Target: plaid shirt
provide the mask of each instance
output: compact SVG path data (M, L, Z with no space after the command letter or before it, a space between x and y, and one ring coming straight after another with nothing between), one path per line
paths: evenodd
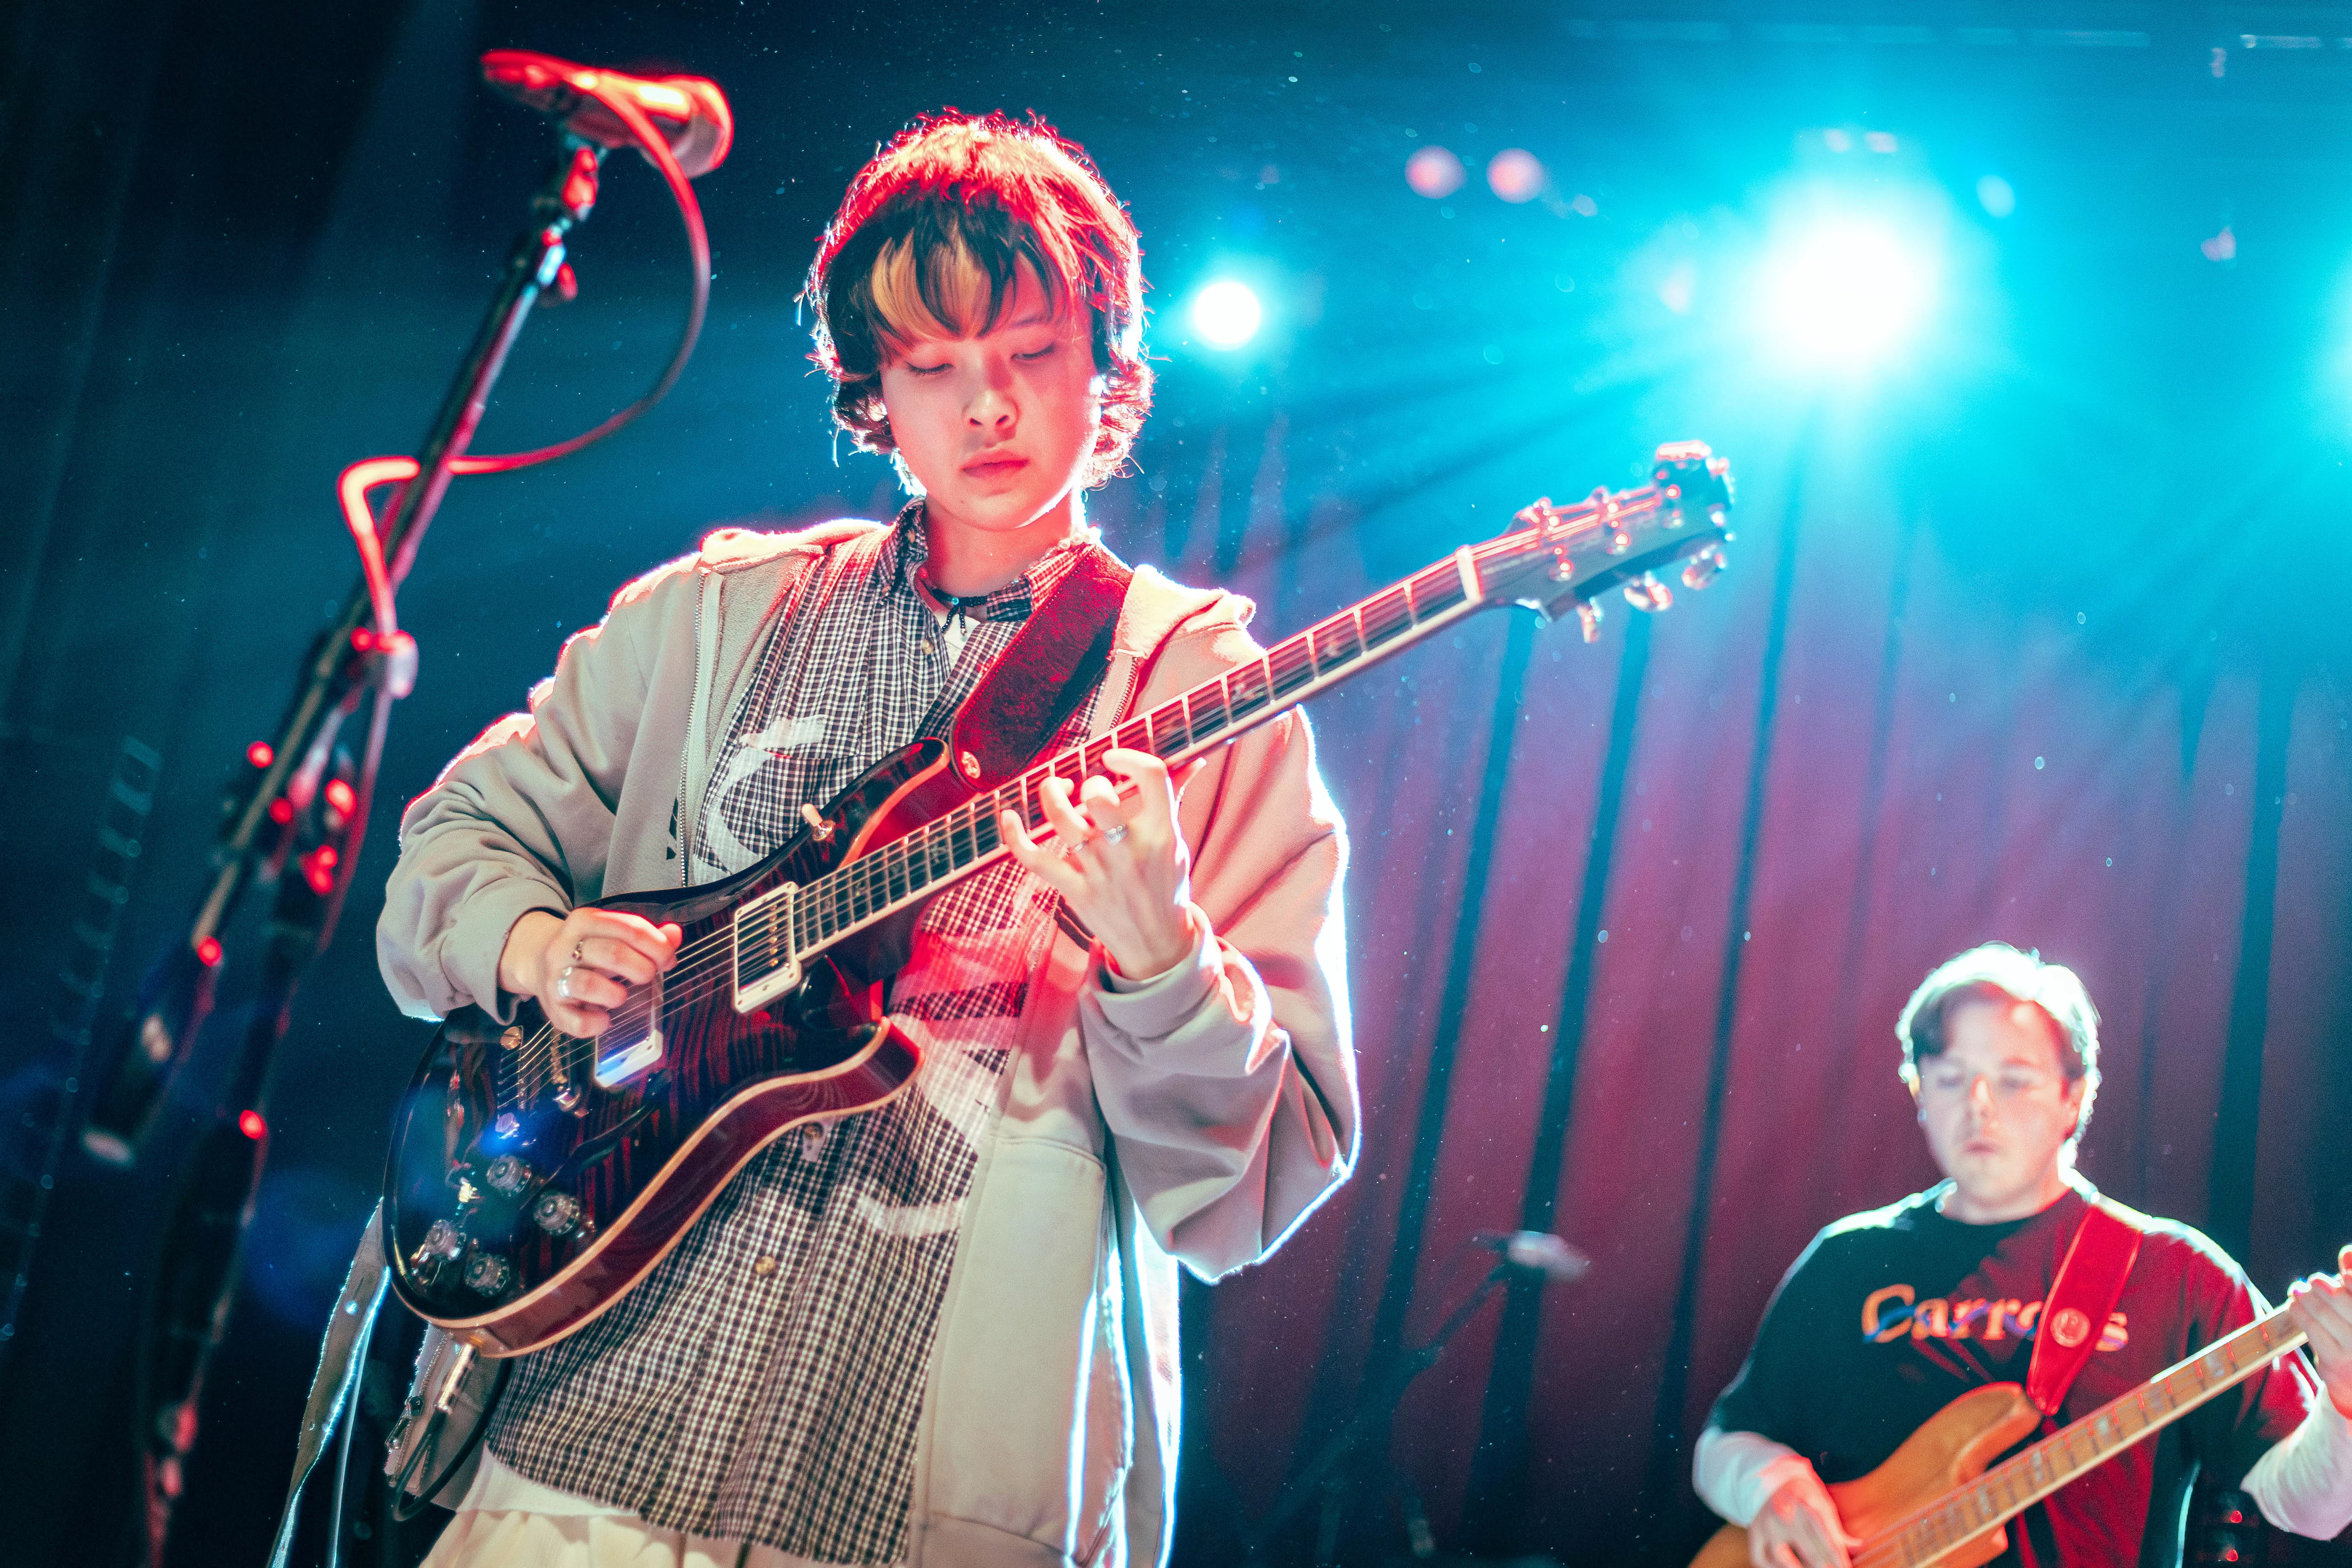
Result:
M1030 981L1054 934L1052 895L1009 862L960 882L929 903L891 993L892 1016L925 1050L912 1089L878 1110L790 1133L747 1166L645 1282L583 1331L519 1362L487 1438L498 1457L531 1480L636 1510L654 1524L720 1539L753 1541L825 1563L888 1564L903 1552L924 1373L977 1155ZM1042 595L1091 542L1057 546L1013 584L942 618L916 582L928 548L918 502L889 531L834 549L802 575L736 711L689 849L692 879L704 882L748 867L797 831L802 804L822 805L885 756L919 738L940 734ZM1059 740L1085 733L1098 691L1081 703Z

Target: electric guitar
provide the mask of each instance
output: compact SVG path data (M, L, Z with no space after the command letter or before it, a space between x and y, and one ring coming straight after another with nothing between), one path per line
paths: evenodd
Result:
M1525 604L1549 618L1573 610L1593 637L1599 592L1618 585L1639 608L1665 609L1673 595L1657 573L1680 559L1685 585L1698 588L1722 566L1731 489L1726 463L1696 441L1659 447L1652 484L1559 508L1538 501L1499 538L1458 549L1441 562L1279 644L1265 654L989 791L969 784L935 738L904 748L849 786L789 842L752 868L710 885L606 898L599 905L683 928L673 969L629 994L593 1039L561 1034L526 999L509 1027L472 1008L457 1009L438 1030L395 1115L383 1209L394 1286L405 1305L489 1357L520 1354L562 1339L611 1307L661 1260L732 1175L792 1126L878 1107L902 1090L920 1065L919 1048L886 1016L885 987L929 897L1009 856L996 825L1007 809L1042 830L1041 785L1051 775L1078 783L1113 745L1150 751L1172 766L1211 750L1402 649L1486 608Z
M2018 1384L1989 1384L1958 1396L1920 1426L1885 1462L1864 1477L1827 1488L1848 1532L1864 1540L1850 1554L1853 1568L1973 1568L2006 1550L2006 1521L2296 1349L2306 1338L2281 1307L1989 1469L1989 1463L2036 1428L2043 1418ZM1708 1540L1691 1568L1744 1568L1749 1561L1747 1530L1728 1524Z

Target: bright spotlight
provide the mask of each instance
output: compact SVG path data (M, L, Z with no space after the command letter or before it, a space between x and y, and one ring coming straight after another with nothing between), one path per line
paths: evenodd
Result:
M1933 261L1881 223L1858 218L1822 221L1784 242L1766 268L1762 301L1767 332L1790 358L1813 364L1859 366L1900 347L1913 334L1933 302L1937 279Z
M1191 317L1194 330L1213 347L1230 350L1243 346L1255 335L1263 321L1262 306L1253 290L1235 279L1221 279L1203 287L1192 301Z
M1549 174L1539 160L1524 149L1507 148L1495 155L1488 164L1486 174L1490 188L1504 201L1517 205L1527 203L1541 194L1549 183Z
M1466 172L1459 157L1445 147L1433 143L1419 147L1407 160L1405 169L1407 183L1416 193L1429 199L1441 199L1459 189L1466 180Z

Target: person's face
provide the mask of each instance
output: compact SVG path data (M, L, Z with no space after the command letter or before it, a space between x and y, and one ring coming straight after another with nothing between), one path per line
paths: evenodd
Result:
M994 328L977 337L922 337L889 347L881 371L882 396L898 451L925 490L928 510L938 521L991 532L1009 532L1031 525L1066 503L1082 483L1101 421L1103 382L1094 363L1089 315L1083 302L1056 314L1034 271L1024 262L1010 304Z
M2014 1001L1972 1000L1953 1007L1946 1021L1946 1049L1920 1064L1919 1111L1933 1156L1963 1201L1946 1207L1958 1217L1980 1221L2037 1213L2057 1180L2061 1150L2079 1121L2084 1084L2065 1078L2060 1029L2040 1007Z

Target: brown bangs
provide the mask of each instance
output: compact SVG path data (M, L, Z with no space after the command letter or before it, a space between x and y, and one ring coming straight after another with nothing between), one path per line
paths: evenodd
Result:
M953 224L925 245L911 232L885 244L866 280L864 305L880 344L896 349L920 339L975 338L997 328L1011 307L1016 290L1019 265L1026 261L1036 274L1051 306L1057 311L1069 293L1068 282L1049 265L1041 265L1034 246L1001 243L984 247L997 254L984 261L961 224Z
M996 327L1012 303L1024 262L1032 268L1057 315L1085 311L1096 368L1104 377L1102 417L1086 482L1099 483L1119 468L1150 406L1153 374L1142 352L1143 295L1139 244L1133 224L1082 151L1039 120L1017 122L1000 113L967 117L952 110L919 119L858 172L821 243L802 298L815 307L814 359L833 382L834 421L863 449L896 456L879 383L883 363L898 346L920 339L973 337Z

